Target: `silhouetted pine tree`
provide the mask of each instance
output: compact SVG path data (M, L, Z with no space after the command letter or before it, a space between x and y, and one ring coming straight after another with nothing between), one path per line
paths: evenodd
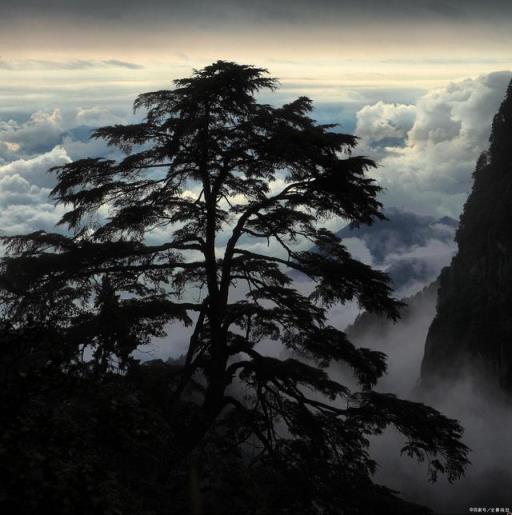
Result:
M309 116L312 101L303 97L279 108L256 102L255 93L278 84L263 69L220 61L175 82L175 89L139 95L134 106L146 113L141 123L100 128L92 135L127 153L122 160L85 159L54 169L58 183L52 193L57 202L71 207L60 222L70 228L70 236L41 232L4 239L11 253L3 260L2 293L5 317L16 331L31 325L51 336L54 345L46 346L42 367L90 378L100 384L111 381L115 368L127 371L118 381L129 381L146 369L131 357L135 349L166 333L167 325L175 320L194 327L182 365L161 365L165 379L153 392L173 439L175 510L182 514L188 492L179 478L190 467L194 510L221 513L413 513L413 508L370 480L376 465L368 454L368 438L392 424L405 436L404 452L427 462L433 479L438 471L454 479L462 474L467 450L460 442L461 427L430 408L371 390L386 368L384 354L354 347L341 332L327 323L326 308L355 299L364 309L396 318L398 303L391 298L387 276L353 259L339 240L320 223L332 216L357 225L382 218L377 186L364 172L375 165L370 159L350 155L357 138L332 131L334 125L318 125ZM359 385L355 392L330 378L327 370L332 360L348 362ZM315 283L311 294L299 293L288 276L290 270L299 270ZM294 242L308 239L320 252L300 251ZM275 357L278 344L289 350L286 358Z

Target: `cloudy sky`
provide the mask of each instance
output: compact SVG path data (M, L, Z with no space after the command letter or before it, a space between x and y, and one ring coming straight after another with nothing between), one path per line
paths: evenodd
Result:
M278 103L306 94L315 101L317 120L341 123L342 129L361 136L360 151L380 161L375 176L386 189L383 199L386 204L430 216L458 216L470 188L475 159L486 146L492 117L504 95L512 67L511 1L418 1L274 0L148 0L144 3L132 1L4 0L0 6L0 230L4 233L51 227L60 214L46 198L53 179L45 171L52 166L82 157L108 155L110 151L100 142L88 142L90 128L133 120L131 104L137 93L170 86L172 79L189 75L191 71L219 58L263 66L281 80L281 89L263 100Z

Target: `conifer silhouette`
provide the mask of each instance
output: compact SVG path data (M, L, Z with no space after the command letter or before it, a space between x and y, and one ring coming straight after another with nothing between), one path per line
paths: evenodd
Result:
M371 480L375 465L368 453L368 438L392 424L407 438L403 452L428 462L432 479L439 471L452 480L460 476L467 459L459 425L430 408L372 390L386 368L384 354L352 346L343 332L327 323L328 307L355 300L366 310L396 318L399 303L393 299L387 275L353 259L339 239L321 224L332 216L356 225L384 218L376 196L380 188L364 173L375 165L371 159L352 155L357 139L311 119L312 102L304 96L279 108L258 102L255 96L261 89L278 87L261 68L220 61L175 82L175 88L139 95L134 106L145 114L141 123L98 128L93 135L126 153L122 160L84 159L53 169L58 181L52 193L57 203L70 207L60 222L70 230L67 236L43 232L4 238L10 254L2 260L1 291L5 318L16 333L31 327L46 335L41 366L101 384L113 380L130 382L143 375L142 388L160 399L159 412L171 434L176 470L191 470L201 478L203 503L208 513L412 513L414 508ZM188 352L181 363L139 365L132 352L161 335L173 336L172 321L192 325ZM358 387L351 389L329 377L330 362L345 361L351 368ZM314 285L310 295L298 291L288 273L295 269L309 277ZM159 389L152 387L152 372L162 378ZM300 250L300 240L315 246L315 251ZM274 348L287 350L280 358Z

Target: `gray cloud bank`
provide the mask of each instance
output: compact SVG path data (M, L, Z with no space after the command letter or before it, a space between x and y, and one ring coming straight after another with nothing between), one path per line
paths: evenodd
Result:
M132 70L137 70L145 68L139 64L115 59L103 60L84 60L80 59L76 60L56 61L36 59L10 60L4 60L0 59L0 70L20 71L31 70L82 70L108 68L122 68Z
M133 0L117 0L106 2L98 0L80 1L58 0L42 3L36 0L12 1L3 1L0 7L0 15L5 19L24 17L63 18L104 19L110 23L123 23L137 17L141 20L149 18L167 17L176 23L192 21L228 22L234 18L240 18L289 23L323 21L353 17L369 20L404 20L415 18L452 21L472 19L501 19L512 12L511 3L505 0L493 0L483 3L477 0L418 0L414 2L407 0L363 0L356 2L345 0L320 0L313 2L306 0L285 0L278 2L270 0L220 0L216 2L205 0L154 0L144 3Z

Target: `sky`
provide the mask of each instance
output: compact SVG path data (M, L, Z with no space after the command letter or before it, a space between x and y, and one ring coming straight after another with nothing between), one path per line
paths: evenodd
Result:
M165 84L170 80L219 58L253 63L266 66L281 79L288 90L305 90L324 100L353 100L364 93L365 89L386 88L411 90L432 88L454 80L511 67L512 32L508 29L512 6L508 1L495 1L361 0L357 2L342 0L216 0L150 0L143 3L132 0L98 1L49 0L45 2L4 0L0 6L0 63L2 88L26 92L29 104L45 95L60 95L68 101L78 101L76 94L93 89L96 96L116 88L118 100L153 84Z
M506 0L481 2L476 0L437 1L433 0L386 0L361 0L357 2L344 0L216 0L153 0L142 3L132 0L90 1L49 0L45 2L6 0L0 6L1 26L0 45L6 55L31 59L35 48L40 57L58 56L72 60L85 57L135 59L146 63L151 59L166 60L185 57L195 60L217 58L219 52L230 58L273 59L310 65L323 61L351 59L390 60L402 65L425 62L428 67L413 71L426 77L430 68L440 64L472 66L508 62L511 37L507 21L512 12L512 8Z
M101 142L88 140L89 129L107 124L133 122L132 103L138 93L171 87L173 79L190 75L192 71L220 58L266 67L282 84L276 93L262 93L262 100L278 104L305 94L313 99L318 121L340 123L341 129L361 136L358 152L374 158L380 165L373 175L385 189L382 198L384 204L424 215L458 217L471 186L471 175L478 155L486 147L492 118L504 95L512 67L512 33L509 29L512 3L503 1L417 1L273 0L217 0L149 0L143 3L133 1L3 0L0 7L0 232L9 234L43 228L49 230L62 213L47 197L54 179L45 172L50 167L84 157L111 156L113 152Z

